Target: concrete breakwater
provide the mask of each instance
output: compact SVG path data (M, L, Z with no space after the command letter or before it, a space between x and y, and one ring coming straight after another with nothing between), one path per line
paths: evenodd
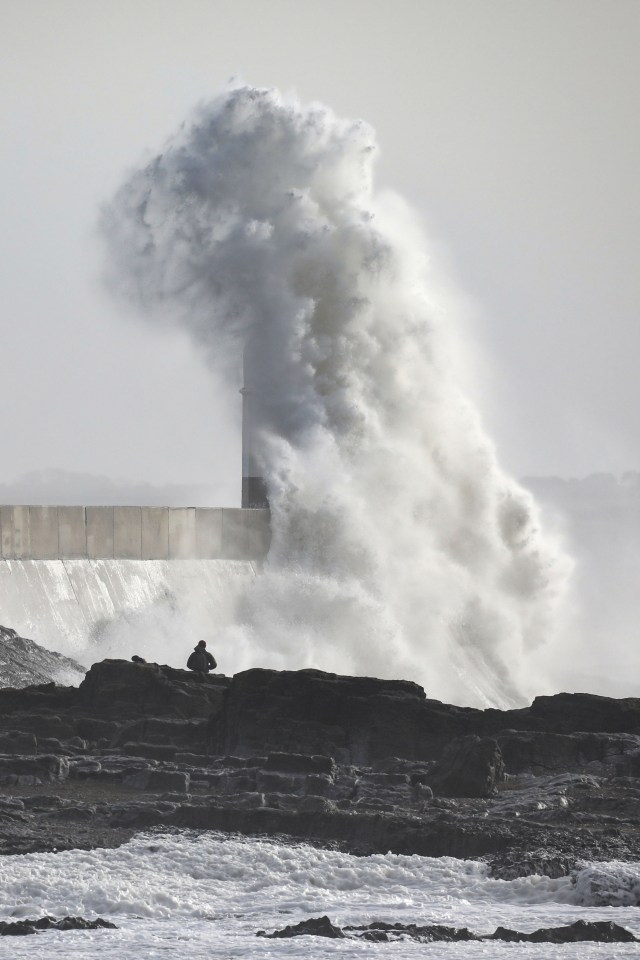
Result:
M155 560L190 559L223 559L261 561L267 556L270 540L269 511L265 509L148 507L142 506L80 506L0 505L1 556L4 560L102 559Z
M1 553L0 566L0 624L87 665L109 653L125 656L135 652L151 659L165 658L182 664L184 649L228 618L231 607L267 555L270 539L268 510L147 507L21 506L0 506Z

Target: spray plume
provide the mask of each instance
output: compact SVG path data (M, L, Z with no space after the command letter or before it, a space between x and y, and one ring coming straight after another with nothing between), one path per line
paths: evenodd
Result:
M405 238L416 233L400 204L384 204L373 192L374 133L365 123L342 120L322 105L304 106L273 91L241 86L201 108L155 160L130 176L103 216L114 276L124 294L155 316L184 324L205 350L209 363L233 378L244 353L261 410L256 452L270 498L273 539L266 567L244 594L219 646L232 652L233 666L314 667L343 672L416 679L433 695L456 702L499 705L521 702L531 690L534 650L551 636L566 573L566 561L540 533L534 500L501 472L473 409L458 391L424 277L424 252Z

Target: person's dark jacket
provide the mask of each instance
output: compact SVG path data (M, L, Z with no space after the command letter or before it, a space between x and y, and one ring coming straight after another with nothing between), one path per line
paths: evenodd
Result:
M217 665L215 658L203 646L196 646L190 655L187 662L187 667L192 670L207 673L211 670L215 669Z

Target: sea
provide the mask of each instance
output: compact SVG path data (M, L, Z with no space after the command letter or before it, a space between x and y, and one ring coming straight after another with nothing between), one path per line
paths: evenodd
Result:
M0 938L0 958L41 958L169 958L173 960L285 958L426 958L432 960L503 957L542 960L640 957L640 944L521 944L500 942L418 943L405 939L390 944L305 936L291 939L263 939L256 935L325 914L338 926L367 924L376 921L463 926L478 934L488 934L500 925L523 931L572 923L577 919L613 921L640 935L640 864L584 864L573 878L552 879L538 876L507 881L491 879L486 864L474 861L381 854L362 857L277 838L251 838L213 832L155 831L139 834L118 849L79 850L3 857L1 861L0 920L54 916L103 917L118 927L93 931L44 931L36 935Z

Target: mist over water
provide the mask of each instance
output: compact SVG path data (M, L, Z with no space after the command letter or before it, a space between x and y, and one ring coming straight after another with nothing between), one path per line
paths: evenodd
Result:
M237 390L245 349L249 383L261 405L255 452L269 491L274 539L265 569L244 592L230 621L217 627L219 648L232 652L233 666L314 667L342 672L414 679L432 696L460 703L509 705L541 691L540 647L553 643L569 562L540 531L534 499L502 472L475 410L458 390L446 320L431 295L425 269L425 247L410 211L398 200L374 193L375 136L367 124L338 118L324 105L305 106L272 90L233 88L197 111L151 163L132 173L103 215L103 228L109 242L112 284L157 321L184 324L201 346L204 359Z

